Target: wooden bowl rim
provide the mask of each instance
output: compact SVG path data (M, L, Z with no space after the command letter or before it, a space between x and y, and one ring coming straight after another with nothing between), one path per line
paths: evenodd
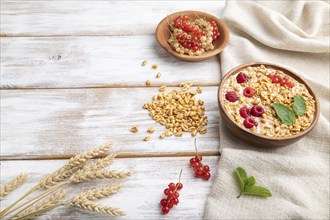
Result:
M218 90L218 104L220 109L225 113L224 115L231 121L233 125L241 131L257 137L263 140L268 141L284 141L298 139L304 136L310 132L314 128L318 121L320 112L319 100L309 84L305 80L292 70L285 67L270 63L266 62L256 62L252 63L243 64L232 69L224 76L220 83ZM283 72L296 80L300 83L304 84L309 92L313 97L315 101L315 109L313 121L309 127L305 130L300 132L297 134L287 137L267 137L250 131L245 129L238 125L233 121L225 110L223 106L224 106L223 100L221 98L222 89L223 85L230 76L236 73L241 70L250 66L259 66L262 65L266 67L270 67L279 70L283 71Z
M225 23L223 21L216 17L208 13L200 11L190 10L186 10L188 11L183 11L175 12L166 16L166 17L161 20L157 26L155 34L156 36L157 41L162 48L164 49L172 55L180 59L182 59L192 61L198 61L207 59L220 53L226 47L229 40L229 30ZM218 47L199 56L191 56L183 54L181 54L173 50L171 46L168 43L166 38L166 41L160 39L160 35L161 31L160 28L166 23L167 25L167 18L174 16L172 17L178 16L181 14L186 14L188 13L194 13L201 14L216 21L217 24L220 25L223 30L224 34L224 39L223 43L218 46Z

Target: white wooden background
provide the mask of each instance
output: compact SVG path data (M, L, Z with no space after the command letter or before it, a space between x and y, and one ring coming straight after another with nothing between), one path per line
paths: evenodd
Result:
M220 65L218 56L196 64L180 61L172 57L159 47L154 36L155 27L161 19L172 12L183 10L198 10L208 12L219 17L224 6L224 1L42 1L1 1L1 175L1 183L24 171L30 171L28 183L10 195L1 204L2 208L47 173L57 168L72 155L111 140L114 142L114 150L121 154L112 167L124 170L131 169L135 174L126 181L121 192L102 201L105 204L121 208L128 214L122 219L202 219L205 202L213 180L219 158L219 144L217 94L217 86L220 80ZM183 81L190 81L203 86L204 92L198 96L206 102L206 114L209 118L208 133L197 137L200 152L205 156L205 163L210 165L212 178L208 181L195 178L189 165L189 160L194 153L193 138L187 134L180 138L174 137L161 140L157 136L165 129L153 121L142 107L143 103L149 101L160 85L176 86ZM163 190L170 181L177 181L180 168L184 168L182 181L184 185L180 199L180 204L167 215L161 215L159 205ZM90 214L79 210L62 207L39 219L104 219L106 216ZM153 125L157 129L148 143L141 140L147 133L142 131ZM129 128L136 123L142 130L136 134L129 133ZM146 68L139 66L145 57L150 62ZM148 78L153 82L153 88L145 87L145 82ZM155 62L160 68L156 71L149 67ZM160 79L154 78L157 72L163 73Z

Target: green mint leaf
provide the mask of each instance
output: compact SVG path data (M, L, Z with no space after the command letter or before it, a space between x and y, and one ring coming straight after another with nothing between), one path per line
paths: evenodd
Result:
M291 125L295 123L296 119L295 117L295 113L288 107L284 105L277 103L275 103L272 105L275 110L275 111L277 115L281 120L284 124L289 125Z
M241 193L243 194L259 196L264 197L271 197L272 195L270 191L266 188L259 186L250 186L252 187L248 187Z
M252 176L248 177L247 173L246 172L243 168L239 167L238 166L235 170L236 176L240 183L241 192L240 193L237 197L238 198L242 195L252 195L266 197L271 197L272 195L271 193L268 189L261 186L255 186L256 181L254 177Z
M248 177L247 181L248 183L245 188L250 187L255 185L256 181L254 177L253 176L249 176L251 177Z
M245 187L245 184L246 186L248 182L247 181L248 178L246 172L243 168L239 167L237 167L235 171L237 177L240 183L241 191L244 191Z
M297 95L292 98L294 98L293 111L294 111L296 115L303 116L306 110L306 102L304 98L301 96Z

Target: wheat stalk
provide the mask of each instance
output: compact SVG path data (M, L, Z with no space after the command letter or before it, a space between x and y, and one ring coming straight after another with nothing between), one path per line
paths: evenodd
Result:
M124 216L125 214L124 212L117 208L108 207L97 203L94 203L88 200L89 199L83 199L85 200L71 201L65 204L69 205L83 209L98 213L101 213L113 216Z
M22 212L18 213L18 215L17 216L21 218L27 216L29 216L29 218L42 214L44 210L45 210L54 205L57 205L61 199L65 197L65 196L68 192L68 190L60 190L62 191L48 195L47 197L40 201L23 210Z
M125 178L129 176L133 173L129 172L125 172L113 170L111 171L105 171L101 170L101 171L88 172L81 174L77 175L73 175L70 179L71 184L72 183L76 183L85 182L97 179L104 179L121 178Z
M27 175L27 173L21 173L21 174L17 176L8 182L0 186L0 200L1 200L12 191L16 189L24 183L26 179Z
M89 199L87 200L94 201L109 196L109 195L117 193L120 189L121 185L120 184L116 184L114 185L100 186L95 188L89 189L91 190L84 191L75 196L72 200L72 201L76 201L84 199Z

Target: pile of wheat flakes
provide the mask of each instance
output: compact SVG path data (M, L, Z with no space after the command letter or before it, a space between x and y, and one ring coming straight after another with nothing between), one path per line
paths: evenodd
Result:
M207 128L208 120L205 114L205 108L204 101L200 99L196 99L196 93L203 93L202 87L198 86L196 90L191 90L192 83L188 82L189 83L180 83L179 88L176 88L170 91L167 91L165 86L160 87L159 93L152 97L152 101L144 104L143 108L148 110L151 117L156 121L166 127L166 131L160 134L160 139L167 137L174 136L182 136L184 132L190 132L192 136L196 136L197 133L204 134L207 132ZM131 131L135 133L139 131L138 126L132 126ZM146 131L153 134L154 128L150 128ZM148 136L143 139L146 141L150 140L150 136ZM147 61L143 60L142 66L146 65Z

